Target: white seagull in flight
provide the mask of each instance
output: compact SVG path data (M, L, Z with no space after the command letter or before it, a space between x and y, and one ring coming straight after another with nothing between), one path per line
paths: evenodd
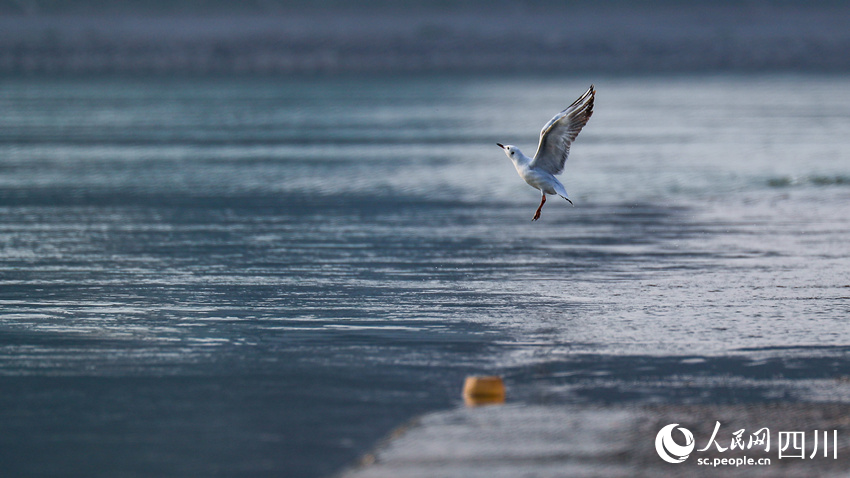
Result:
M569 154L571 144L592 115L594 102L595 91L592 84L585 93L568 107L553 117L541 130L538 148L533 159L526 156L516 146L497 144L512 161L519 175L531 186L541 191L542 198L532 221L539 219L542 208L546 201L546 194L559 195L572 204L563 185L554 176L563 173L565 163Z

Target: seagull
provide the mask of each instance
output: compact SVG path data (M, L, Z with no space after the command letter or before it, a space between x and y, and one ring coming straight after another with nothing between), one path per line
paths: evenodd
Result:
M533 187L541 191L542 199L531 221L538 220L546 200L546 194L559 195L572 204L563 185L555 177L563 172L565 163L568 157L571 144L592 115L595 95L595 89L592 84L586 92L568 107L553 117L541 130L537 152L533 159L526 156L515 146L496 143L512 161L520 177Z

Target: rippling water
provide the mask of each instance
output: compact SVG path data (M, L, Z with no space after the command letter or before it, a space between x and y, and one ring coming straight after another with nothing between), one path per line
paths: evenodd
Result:
M846 400L850 367L850 207L850 93L842 76L735 77L597 78L597 111L573 148L564 182L577 207L551 199L538 223L529 222L540 196L521 181L494 142L512 143L533 154L538 127L585 90L589 81L577 78L318 78L1 80L0 87L0 460L11 476L321 476L345 466L397 424L422 411L455 406L464 374L505 374L514 400L529 402L697 402Z

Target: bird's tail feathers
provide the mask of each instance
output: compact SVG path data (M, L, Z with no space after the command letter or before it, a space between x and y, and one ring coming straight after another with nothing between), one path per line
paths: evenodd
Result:
M566 199L568 199L568 195L563 185L556 181L555 180L554 188L558 195Z
M571 204L573 204L568 195L565 189L562 184L558 183L556 184L555 185L555 189L558 195L566 200Z

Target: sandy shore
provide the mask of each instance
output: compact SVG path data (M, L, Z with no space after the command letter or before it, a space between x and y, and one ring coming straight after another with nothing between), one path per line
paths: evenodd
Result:
M731 406L662 406L617 407L524 406L516 405L462 408L426 415L399 429L372 454L366 455L360 465L341 474L345 478L414 477L558 477L619 477L716 476L720 475L774 477L850 476L850 406L827 404L752 404ZM693 432L695 448L683 463L671 464L661 460L655 448L655 438L661 428L675 422ZM789 447L781 459L779 439L780 432L805 432L805 458L787 456L794 447ZM764 427L770 430L770 447L753 445L748 449L729 449L735 432L745 429L740 435L746 445L751 435ZM715 459L745 459L770 459L770 465L712 465ZM721 424L715 440L725 451L718 451L716 444L701 452L709 442L718 420ZM827 431L827 458L824 454L823 431ZM673 434L677 442L684 445L682 435ZM816 429L820 439L816 446L813 436ZM837 451L833 441L837 431ZM698 465L704 459L710 465Z

